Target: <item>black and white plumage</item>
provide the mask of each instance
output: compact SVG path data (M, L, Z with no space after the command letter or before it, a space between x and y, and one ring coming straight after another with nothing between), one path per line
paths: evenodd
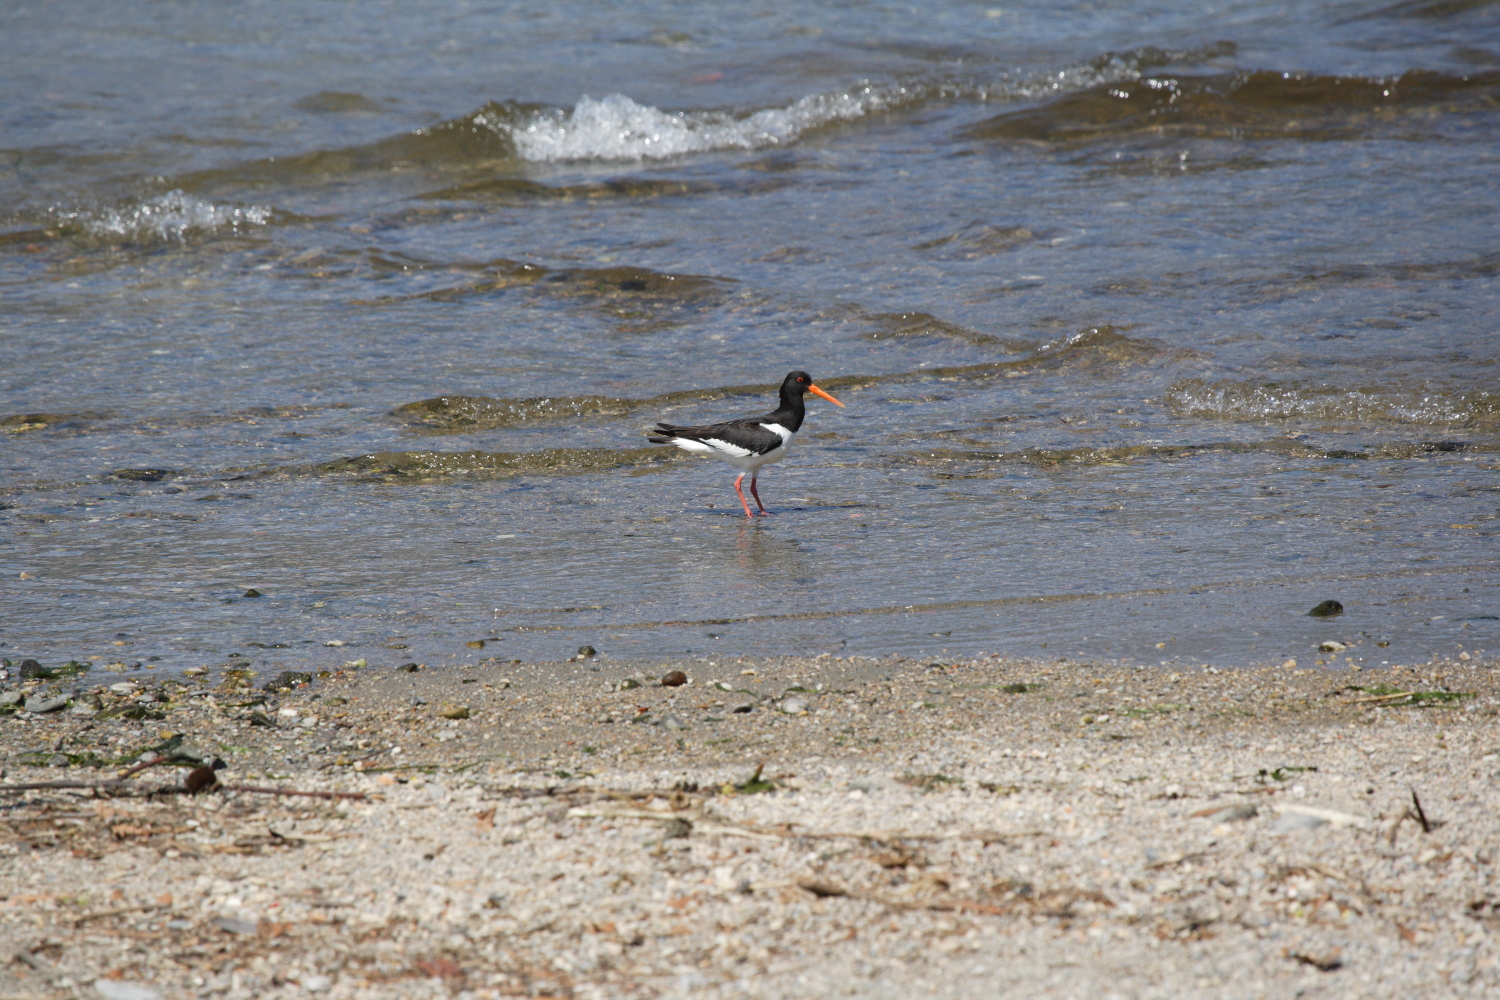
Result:
M687 427L659 422L648 439L653 443L674 445L687 451L715 457L742 471L734 485L747 517L754 516L740 486L746 473L751 474L751 491L762 514L768 514L758 494L757 481L759 469L784 457L805 416L804 394L810 392L839 406L843 404L815 385L810 374L800 370L788 373L780 388L780 404L776 409L762 416L736 419L709 425Z

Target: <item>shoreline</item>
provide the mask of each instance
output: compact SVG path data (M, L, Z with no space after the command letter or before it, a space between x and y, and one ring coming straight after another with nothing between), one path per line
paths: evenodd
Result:
M1478 996L1500 985L1500 895L1493 818L1500 804L1497 663L1446 661L1388 668L1171 670L990 658L949 663L825 657L544 664L341 671L296 690L264 691L268 677L151 678L161 702L104 692L96 716L59 712L0 720L5 872L0 877L0 941L21 958L0 970L0 993L27 997L134 984L164 997L334 996L809 997L995 996L1006 984L1033 995ZM345 801L228 790L201 795L126 793L168 787L187 772L163 763L125 779L132 788L3 790L21 782L112 778L122 765L91 766L151 747L225 761L224 785L366 795ZM654 685L647 668L687 673L682 687ZM42 755L78 758L72 766L28 766Z

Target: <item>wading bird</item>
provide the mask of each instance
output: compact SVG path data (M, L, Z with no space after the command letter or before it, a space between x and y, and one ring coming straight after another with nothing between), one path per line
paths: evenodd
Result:
M690 452L710 455L742 471L733 484L748 518L754 516L740 487L746 473L751 474L751 491L762 514L769 514L759 496L757 486L758 472L762 466L779 461L786 453L805 416L804 394L810 392L841 407L842 403L815 385L809 373L799 370L788 373L780 388L780 404L776 409L762 416L736 419L705 426L681 426L658 422L648 440L660 444L671 444Z

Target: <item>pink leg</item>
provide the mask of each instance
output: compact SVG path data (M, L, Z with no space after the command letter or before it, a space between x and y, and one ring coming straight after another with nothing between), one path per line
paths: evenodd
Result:
M769 515L772 513L765 508L758 493L757 482L758 475L752 475L751 491L762 514Z
M745 474L743 473L735 480L734 487L744 508L746 517L751 518L754 516L741 489L741 483ZM752 492L754 488L754 484L752 480Z

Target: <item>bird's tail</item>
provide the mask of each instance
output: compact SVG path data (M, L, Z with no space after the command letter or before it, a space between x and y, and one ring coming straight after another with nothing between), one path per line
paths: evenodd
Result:
M679 428L673 425L662 423L658 423L653 429L653 433L648 436L648 441L657 444L671 444Z

